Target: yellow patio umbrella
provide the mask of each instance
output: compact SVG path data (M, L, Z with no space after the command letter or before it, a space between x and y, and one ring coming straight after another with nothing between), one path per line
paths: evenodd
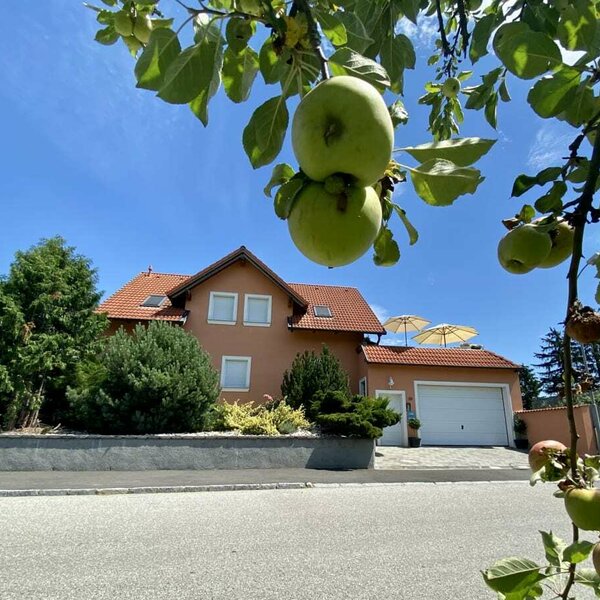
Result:
M430 323L430 321L415 315L402 315L388 318L383 325L388 332L395 333L399 333L400 331L404 331L405 337L405 345L407 345L407 331L420 331L424 327Z
M463 342L479 334L473 327L448 324L440 324L424 330L412 338L420 344L438 344L446 347L448 343Z

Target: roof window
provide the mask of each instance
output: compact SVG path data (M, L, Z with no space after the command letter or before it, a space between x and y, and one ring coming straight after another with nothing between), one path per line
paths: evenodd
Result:
M150 295L142 302L140 306L145 307L158 308L163 304L166 299L166 295Z
M331 310L328 306L322 305L315 305L313 308L314 314L316 317L327 318L331 318L332 316Z

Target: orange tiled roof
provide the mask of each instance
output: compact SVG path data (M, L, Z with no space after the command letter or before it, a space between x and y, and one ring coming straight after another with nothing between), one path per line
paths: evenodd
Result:
M411 366L471 367L476 368L496 368L519 369L518 365L501 356L487 350L460 348L430 348L372 345L363 345L362 350L368 363L391 364Z
M261 261L244 246L241 247L192 276L188 277L186 281L180 283L169 292L170 297L175 298L233 264L238 261L242 260L250 262L252 264L269 279L291 296L296 303L303 307L306 306L305 300L296 293L288 284L269 268L266 264Z
M308 302L308 306L305 313L294 315L290 318L290 328L297 329L343 331L379 334L384 334L385 330L365 300L356 288L335 286L291 283L287 284ZM333 317L316 317L313 310L315 305L324 305L330 308Z
M150 295L167 295L168 291L190 277L189 276L169 274L142 272L98 306L98 312L107 313L109 318L116 319L151 320L180 321L185 319L187 311L181 308L176 308L172 306L168 297L159 308L140 307L140 304Z

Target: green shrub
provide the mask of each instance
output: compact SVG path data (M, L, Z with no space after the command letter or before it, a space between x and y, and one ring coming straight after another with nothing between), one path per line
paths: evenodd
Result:
M330 351L327 346L323 346L321 353L318 355L313 352L305 352L296 356L290 369L284 373L281 389L282 394L290 406L297 409L304 406L307 417L312 420L314 416L311 411L311 403L314 396L317 392L339 391L349 395L350 393L348 377L340 362Z
M382 436L384 427L390 426L399 422L401 415L388 408L388 398L374 398L357 395L351 397L343 392L338 391L316 392L311 405L311 412L314 416L314 420L321 428L324 433L354 437L375 439Z
M421 427L421 423L419 419L413 417L408 420L408 426L415 431L418 431Z
M303 409L293 409L284 401L280 401L273 407L262 405L255 406L252 402L240 404L237 401L233 403L224 403L217 406L216 411L218 415L213 425L215 430L238 430L241 434L254 435L275 435L292 433L300 429L307 429L311 424L306 420Z
M139 324L131 335L121 330L107 340L104 350L98 357L97 362L85 364L79 368L77 386L67 392L73 414L79 425L91 432L110 434L134 434L193 432L204 430L208 412L219 397L219 375L212 365L209 355L201 348L196 338L178 327L160 322L151 322L147 328Z

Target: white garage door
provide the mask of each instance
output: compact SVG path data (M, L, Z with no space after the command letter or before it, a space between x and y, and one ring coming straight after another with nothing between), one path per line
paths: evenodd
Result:
M423 444L434 445L508 445L508 438L502 388L498 387L454 386L418 384L418 410L422 426L420 432Z

